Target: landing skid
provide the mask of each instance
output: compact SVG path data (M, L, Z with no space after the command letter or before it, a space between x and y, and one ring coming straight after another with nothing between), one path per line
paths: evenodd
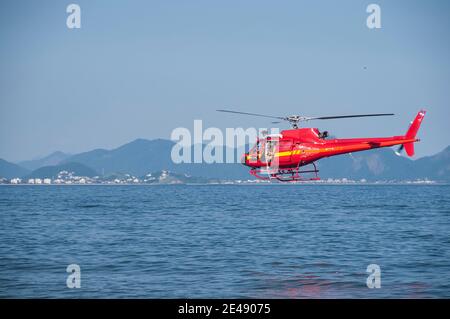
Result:
M255 177L263 180L267 180L276 179L282 182L305 181L314 181L321 180L317 173L319 172L314 162L310 164L315 168L311 170L300 170L299 166L293 168L273 169L270 168L266 169L254 168L250 170L250 174ZM300 174L309 174L314 173L313 177L304 177Z

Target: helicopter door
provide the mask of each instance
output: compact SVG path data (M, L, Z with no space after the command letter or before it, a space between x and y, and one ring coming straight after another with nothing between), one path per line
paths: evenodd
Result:
M279 142L278 147L278 158L279 164L277 165L283 165L290 164L291 162L292 154L293 144L292 140L283 140Z
M262 146L260 150L261 158L261 162L265 163L269 165L272 163L278 151L278 140L266 140L264 144L260 145Z

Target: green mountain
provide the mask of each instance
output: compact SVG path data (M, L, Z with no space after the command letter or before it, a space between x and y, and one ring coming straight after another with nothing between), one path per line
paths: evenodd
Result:
M444 150L435 155L422 158L415 160L401 156L397 156L393 150L389 148L376 149L368 151L349 154L323 159L317 162L321 177L325 179L330 178L345 178L357 180L364 179L371 181L390 180L404 180L427 179L439 181L450 181L450 146Z
M166 170L176 173L218 179L253 179L248 173L249 169L238 163L234 164L208 164L204 163L198 164L174 164L171 159L171 152L174 145L172 141L159 139L152 140L139 139L112 150L99 149L73 156L66 160L81 163L94 169L101 174L108 174L120 172L141 176L151 172ZM321 177L325 179L332 178L365 179L370 181L379 180L409 180L426 178L441 181L450 181L450 146L443 151L435 155L415 160L401 156L397 156L392 149L386 148L348 154L323 159L317 162ZM223 154L228 150L222 148ZM191 154L195 153L191 147Z
M19 162L18 165L19 165L31 171L40 168L40 167L57 165L72 155L68 154L58 151L56 151L47 156L38 159Z
M249 179L248 171L244 166L238 163L234 164L207 164L203 163L199 164L188 164L184 163L178 164L173 163L171 156L172 147L176 144L172 141L160 139L152 140L138 139L112 150L98 149L69 157L66 161L81 163L94 169L102 175L106 175L116 173L128 173L137 176L141 176L151 172L166 170L176 173L183 174L188 174L194 176L221 179ZM194 154L193 149L191 149L191 154ZM223 150L224 155L226 150Z
M74 155L66 159L61 164L42 167L31 173L17 165L0 160L0 176L9 178L16 177L52 177L62 170L74 171L78 176L110 176L128 174L140 177L152 172L170 171L171 176L177 176L181 181L186 174L193 177L228 180L245 179L253 179L248 172L248 168L238 163L232 164L218 163L208 164L204 163L196 164L174 164L171 158L172 149L175 143L168 140L159 139L153 140L138 139L111 150L99 149ZM421 158L417 160L397 156L392 149L378 149L322 159L316 163L320 171L319 175L322 179L335 178L344 178L357 180L364 179L369 181L386 180L403 180L426 179L450 182L450 146L436 155ZM222 148L222 153L226 154L227 149ZM190 154L194 154L193 147ZM242 154L237 154L238 158Z
M20 177L29 173L29 170L26 169L16 164L6 161L7 160L0 159L0 178L5 178L9 179L17 177Z
M57 165L49 166L45 166L33 171L29 174L23 177L26 179L29 178L56 178L59 172L64 171L73 172L74 175L81 176L93 177L99 175L96 171L89 167L83 164L72 162L68 162L70 163L65 163Z
M450 180L450 145L445 150L433 156L429 156L421 158L415 161L416 167L421 167L421 173L430 177L437 180Z

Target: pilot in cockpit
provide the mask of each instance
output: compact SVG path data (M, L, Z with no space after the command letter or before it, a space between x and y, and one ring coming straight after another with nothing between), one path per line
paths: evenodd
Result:
M325 139L329 136L328 131L322 131L324 132L319 132L319 138L321 139Z

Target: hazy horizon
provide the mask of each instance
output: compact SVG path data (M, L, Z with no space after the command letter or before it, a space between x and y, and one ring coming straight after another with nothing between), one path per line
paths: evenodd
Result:
M42 1L1 1L0 6L0 149L0 158L13 162L43 157L55 151L75 154L97 148L111 149L136 139L170 139L171 131L178 127L192 128L194 119L202 119L205 127L270 127L271 120L217 113L215 109L230 109L284 116L292 114L311 116L368 113L396 113L393 117L310 122L306 125L316 127L340 138L353 137L390 136L404 134L409 123L422 107L428 111L418 136L422 141L416 144L416 158L436 154L449 145L450 53L450 2L432 1L359 1L347 2L325 1L318 3L303 1L257 1L212 3L207 1L179 2L119 1L72 1L81 7L81 29L68 29L66 23L68 2ZM381 6L382 29L368 29L366 25L366 6L375 2Z

